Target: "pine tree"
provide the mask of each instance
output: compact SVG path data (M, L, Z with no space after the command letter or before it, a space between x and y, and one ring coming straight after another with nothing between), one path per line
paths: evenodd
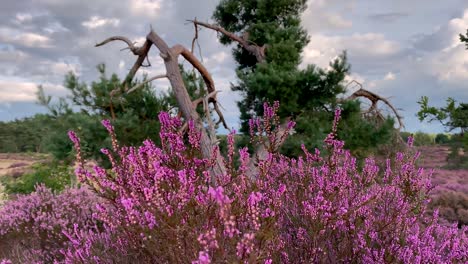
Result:
M321 147L321 141L331 128L329 124L333 118L333 110L340 104L344 111L344 116L350 119L342 121L340 136L348 143L351 149L370 149L382 143L388 142L393 133L393 121L389 119L377 126L370 120L365 120L360 114L359 101L350 101L338 102L338 96L345 92L344 81L346 76L350 74L350 66L345 52L332 61L328 71L314 65L309 65L304 69L299 68L301 61L301 53L309 41L308 33L301 25L300 15L306 9L306 0L260 0L256 1L244 0L223 0L217 7L213 16L217 24L227 30L264 49L265 56L264 60L259 61L257 56L248 51L237 42L233 50L233 55L237 63L237 71L238 83L232 86L232 91L239 91L244 98L238 104L240 110L241 132L248 133L248 120L252 118L263 114L263 102L280 101L281 105L279 116L283 118L292 117L297 121L296 136L290 137L283 147L283 153L294 155L293 150L297 150L299 145L304 143L312 147ZM232 39L220 34L221 43L227 45L232 43ZM370 140L362 137L369 135L376 140Z

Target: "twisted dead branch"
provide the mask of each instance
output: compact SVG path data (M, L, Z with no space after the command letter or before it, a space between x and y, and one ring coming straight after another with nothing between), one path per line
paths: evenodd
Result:
M382 113L377 106L378 102L381 101L391 109L394 115L398 122L399 126L397 129L399 130L404 127L402 120L402 116L398 112L394 106L386 99L374 93L363 88L362 84L355 80L353 80L345 86L350 86L351 84L355 84L359 86L359 89L344 100L353 100L359 98L366 98L371 102L371 106L367 110L363 111L363 115L370 114L374 114L378 119L382 120L386 119L385 118Z
M261 46L251 43L248 39L248 34L244 34L240 36L228 31L222 27L215 25L203 22L197 21L196 19L187 21L192 22L195 26L196 30L198 25L215 31L220 33L224 35L233 41L239 43L245 50L249 52L256 57L257 62L261 63L265 61L266 57L265 55L265 51L267 47L266 45Z
M208 101L214 104L216 109L218 109L216 103L216 91L213 79L207 70L193 54L181 45L176 45L170 48L167 44L152 28L147 35L145 43L140 47L135 46L128 38L120 36L111 37L96 45L96 47L102 46L113 41L122 41L126 43L129 50L138 57L132 68L129 72L124 82L124 91L131 92L140 87L134 87L128 90L127 86L132 80L144 61L153 45L160 51L160 55L164 62L166 70L166 74L152 77L148 81L166 77L169 81L173 90L180 112L185 120L193 120L195 124L201 133L201 140L200 145L203 157L215 161L211 174L211 183L216 184L216 175L223 175L227 172L218 148L215 148L216 138L216 132L214 126L209 126L210 131L206 131L203 126L203 120L197 112L185 86L179 67L178 59L180 54L200 73L207 87L209 98L203 98L207 105ZM221 113L220 119L227 128L224 118Z

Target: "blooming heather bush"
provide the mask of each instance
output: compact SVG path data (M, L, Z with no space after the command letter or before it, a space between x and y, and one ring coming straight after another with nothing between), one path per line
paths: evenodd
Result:
M164 113L159 114L161 125L161 148L148 140L139 147L120 147L109 120L102 122L112 136L113 150L102 149L112 162L112 170L108 171L96 166L92 172L81 168L77 169L77 177L91 187L112 206L97 205L95 217L105 226L103 231L75 228L72 232L66 231L72 246L63 251L67 263L107 263L112 262L129 263L138 259L138 263L231 263L235 262L264 263L334 263L338 262L357 263L466 263L468 248L467 229L459 230L454 227L445 227L437 225L437 210L432 217L424 216L430 188L429 174L414 166L419 154L399 153L394 160L387 160L385 168L382 172L373 159L366 159L363 168L356 166L356 161L344 147L344 142L335 139L336 126L341 112L337 110L333 131L324 141L328 154L324 155L317 150L310 152L303 146L304 155L294 160L271 151L265 160L257 161L255 177L250 177L250 157L246 148L234 151L234 134L228 136L228 153L224 163L228 169L226 175L216 175L217 183L213 186L209 178L214 161L201 158L199 141L201 136L192 123L188 123L188 137L180 132L181 121ZM276 104L272 106L265 105L265 118L250 121L252 142L260 144L262 138L268 138L267 149L273 150L278 141L275 131L279 124L276 112L278 108ZM81 162L79 140L74 133L69 132ZM237 158L240 166L233 166Z
M38 185L33 193L26 195L21 195L13 200L7 201L0 211L0 260L4 258L9 259L15 263L52 263L53 260L59 260L63 259L60 252L69 247L72 243L66 235L66 232L72 233L74 229L85 230L97 230L97 222L92 216L95 207L98 199L95 194L84 188L76 189L67 189L62 193L56 195L49 189L42 185Z

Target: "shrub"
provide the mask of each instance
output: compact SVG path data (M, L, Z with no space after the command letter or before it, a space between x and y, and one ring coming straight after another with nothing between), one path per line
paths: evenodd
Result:
M450 222L456 222L459 226L468 225L468 196L466 193L459 191L445 191L437 196L432 200L430 204L430 208L439 208L440 216Z
M332 132L324 141L327 155L317 150L310 152L303 146L304 155L294 160L272 151L265 160L259 160L256 166L257 172L253 178L249 178L251 158L246 148L234 151L234 134L228 136L228 152L225 162L229 172L225 175L217 175L217 184L210 185L212 161L200 158L200 134L189 121L188 138L179 133L181 121L164 113L160 114L162 147L158 147L149 139L139 147L119 147L110 121L103 121L113 140L113 151L102 149L113 165L110 172L96 166L92 172L81 168L77 170L77 178L93 187L98 194L109 202L110 206L98 206L96 218L104 223L104 231L74 229L66 234L73 243L65 252L65 261L90 263L111 262L126 263L137 258L140 263L201 263L264 262L333 263L340 262L363 263L412 263L424 261L435 263L449 262L466 263L468 249L467 230L437 225L437 209L431 218L425 216L430 187L429 174L414 166L419 154L397 153L395 160L387 160L385 169L381 172L373 159L367 158L362 169L356 167L356 160L334 136L341 111L337 111ZM265 118L250 121L252 142L259 142L266 137L271 147L278 141L272 128L278 127L277 108L265 105ZM70 131L70 137L74 143L81 162L79 139ZM235 156L239 157L239 167L234 165Z
M97 230L99 224L92 216L98 200L97 196L85 188L75 189L66 189L62 194L55 194L43 185L38 185L33 193L26 195L20 195L14 200L7 201L0 211L0 259L9 259L15 263L51 263L55 260L61 260L61 253L74 243L66 236L66 232L71 233L75 230L81 230L81 232L85 232L89 230Z
M265 159L257 160L255 168L251 167L251 158L246 148L235 151L234 133L227 137L226 175L216 175L216 184L211 181L213 160L200 158L200 134L189 120L187 137L180 132L181 121L164 113L159 114L161 125L161 147L148 140L139 147L119 146L113 128L108 121L102 121L112 137L112 150L103 149L113 166L110 171L97 166L90 171L81 166L76 170L78 179L93 189L103 199L99 200L86 189L67 189L61 194L56 195L41 185L33 193L8 202L0 211L0 239L3 243L0 249L0 259L9 259L16 262L115 263L243 263L263 263L417 263L422 261L432 263L466 263L468 250L467 229L437 225L437 209L431 217L425 216L430 187L429 174L414 166L419 154L398 153L393 161L388 159L382 172L373 159L366 159L362 168L358 167L356 160L334 136L341 111L337 111L332 132L324 141L325 154L303 148L304 155L296 159L283 156L272 150L278 141L274 128L278 126L276 103L272 108L266 104L264 120L251 120L251 142L257 145L268 139L265 147L271 151ZM71 131L70 136L76 148L78 162L82 163L79 138Z
M6 193L4 185L1 182L0 184L0 207L2 207L4 203L5 203L8 198L8 194Z
M74 178L74 175L72 171L68 166L55 163L46 163L44 164L36 164L32 167L33 171L22 175L18 177L13 177L9 179L4 180L6 191L11 194L25 194L32 193L35 189L36 184L43 184L47 187L55 191L61 191L68 186L70 186Z
M419 131L414 134L414 141L416 146L423 146L434 145L435 143L435 138L433 135Z
M446 134L440 133L436 135L435 139L435 143L438 144L446 144L450 142L450 139L448 135Z

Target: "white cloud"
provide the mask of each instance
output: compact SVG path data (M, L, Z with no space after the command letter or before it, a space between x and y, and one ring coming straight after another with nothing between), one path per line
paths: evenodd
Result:
M323 15L328 25L332 26L331 27L343 29L344 28L350 28L352 25L352 21L344 19L343 17L335 13L327 13Z
M27 81L15 80L0 80L0 102L6 103L17 102L34 102L36 99L36 94L38 85L35 83ZM47 83L43 85L43 86L47 94L63 94L65 91L64 86Z
M428 56L427 60L429 61L430 69L431 73L436 76L440 80L446 82L454 83L458 83L462 84L468 82L468 52L461 44L459 46Z
M83 26L89 29L94 29L96 28L105 26L110 25L114 27L115 27L119 26L120 22L120 20L115 18L103 18L99 16L92 16L86 21L82 22L82 26Z
M310 33L326 32L336 30L343 30L351 28L353 24L351 13L355 1L353 0L344 1L345 3L341 0L309 0L307 3L307 7L301 16L301 23L304 27Z
M42 63L42 65L50 70L53 74L62 76L66 74L71 71L72 72L77 75L79 75L81 71L81 65L79 64L72 64L64 62L46 62Z
M15 39L21 42L26 43L31 46L35 46L36 45L42 47L51 47L49 43L50 43L51 39L47 37L39 34L31 33L25 33L21 34Z
M399 43L386 39L384 35L375 33L367 33L363 34L354 34L347 36L330 36L322 34L313 34L309 43L305 48L303 53L304 57L303 62L305 64L316 64L322 67L326 67L331 59L344 50L347 50L349 54L353 56L353 58L367 58L371 57L378 59L397 54L401 49Z
M158 14L161 8L162 4L162 0L132 0L130 3L131 10L136 14L143 15L151 17L153 17Z
M467 8L464 12L463 16L460 18L456 18L449 21L448 26L449 30L454 33L452 37L452 41L451 45L446 48L453 48L461 44L459 38L459 33L465 33L468 28L468 10Z
M0 60L3 64L5 62L12 63L17 63L23 61L29 57L29 55L24 52L18 50L10 49L0 49Z
M229 54L225 51L220 51L213 54L204 60L205 67L210 68L216 67L224 63L228 58L229 60Z
M20 23L20 24L24 22L28 22L32 20L33 17L32 14L28 13L17 13L15 17L15 22Z
M395 80L396 78L396 77L394 73L390 72L388 72L384 77L383 81L384 80L388 81Z
M445 44L438 49L431 50L423 54L417 61L424 71L431 75L436 77L440 82L463 85L468 82L468 52L465 48L464 44L459 41L459 33L465 33L468 26L468 9L466 9L461 17L452 19L445 25L441 26L425 39L422 39L422 42L429 40L438 41ZM450 41L446 41L448 37Z
M35 33L23 32L10 28L4 27L0 27L0 42L2 42L30 47L37 48L49 48L53 46L49 37Z
M60 22L57 21L49 23L45 28L44 26L43 31L49 34L52 34L58 32L68 32L69 30L69 29L63 26Z

